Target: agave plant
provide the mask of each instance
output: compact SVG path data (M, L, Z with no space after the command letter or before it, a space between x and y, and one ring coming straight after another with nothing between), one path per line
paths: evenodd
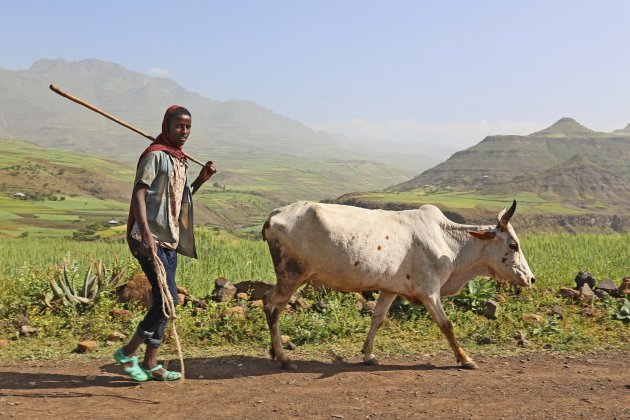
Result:
M118 264L116 257L112 269L107 269L101 259L97 261L90 257L91 263L87 271L80 289L76 287L74 279L68 273L68 264L65 260L60 267L59 273L60 275L58 281L49 275L48 279L51 290L45 293L44 298L44 302L49 308L53 308L53 302L59 300L63 305L72 307L79 309L95 303L100 299L102 293L109 289L118 286L127 268Z

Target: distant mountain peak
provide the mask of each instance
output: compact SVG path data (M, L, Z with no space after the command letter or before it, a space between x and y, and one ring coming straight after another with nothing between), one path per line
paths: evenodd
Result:
M621 129L614 130L613 133L622 134L630 134L630 123L626 125L627 126Z
M589 129L582 125L572 118L567 117L563 117L556 122L552 125L540 131L530 134L533 135L569 135L590 134L597 133L594 131Z

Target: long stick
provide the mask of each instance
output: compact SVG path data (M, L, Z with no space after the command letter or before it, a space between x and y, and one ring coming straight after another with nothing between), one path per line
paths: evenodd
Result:
M116 118L94 106L63 91L59 88L53 84L50 84L50 89L54 92L64 97L89 109L100 114L109 119L135 132L152 141L155 141L155 138L147 134L133 126L121 120ZM185 153L186 158L196 163L201 166L205 166L205 164L193 157Z

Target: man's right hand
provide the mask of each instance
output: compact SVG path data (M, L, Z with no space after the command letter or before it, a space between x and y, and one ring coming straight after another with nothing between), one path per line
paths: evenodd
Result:
M153 236L150 232L146 233L143 232L141 235L141 242L139 252L143 255L150 258L157 253L157 244Z

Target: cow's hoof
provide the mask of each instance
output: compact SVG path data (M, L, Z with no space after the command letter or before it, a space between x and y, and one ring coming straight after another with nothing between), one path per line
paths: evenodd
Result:
M469 362L462 363L462 368L470 370L473 370L478 369L478 365L473 361L467 361Z
M282 369L287 370L296 370L298 369L296 364L291 361L285 361L281 362Z
M368 366L375 366L379 365L379 361L375 358L371 358L371 359L364 360L363 363Z

